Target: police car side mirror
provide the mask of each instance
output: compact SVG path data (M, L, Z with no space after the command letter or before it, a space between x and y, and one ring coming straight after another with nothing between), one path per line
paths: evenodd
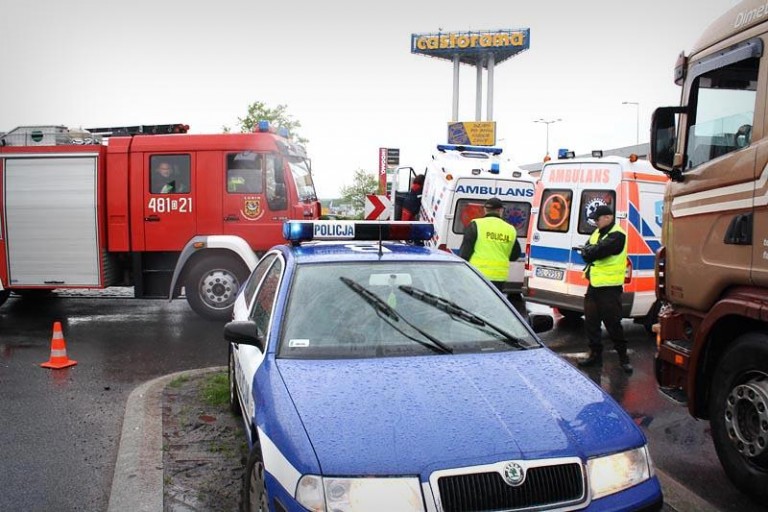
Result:
M553 317L543 314L530 314L528 320L529 324L535 333L539 333L548 331L552 329L554 325Z
M251 321L231 321L224 326L224 339L228 342L255 346L263 351L264 347L264 339L259 333L255 322Z

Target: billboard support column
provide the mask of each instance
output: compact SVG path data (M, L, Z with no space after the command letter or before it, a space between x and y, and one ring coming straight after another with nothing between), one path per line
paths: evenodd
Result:
M475 117L475 121L482 121L482 76L483 70L482 59L479 59L476 65L476 100Z
M495 59L493 53L488 54L487 69L487 112L486 121L492 121L493 119L494 75L494 71Z
M459 99L459 89L460 61L460 57L457 53L453 58L453 98L452 121L457 123L458 119Z

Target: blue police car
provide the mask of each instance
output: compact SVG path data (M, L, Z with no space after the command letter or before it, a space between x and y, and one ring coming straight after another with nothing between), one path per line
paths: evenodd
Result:
M233 320L224 327L229 349L230 401L234 411L241 412L251 450L243 483L245 511L406 512L413 511L612 510L660 510L663 498L642 432L618 404L589 379L540 343L532 328L540 319L525 323L497 289L461 258L401 240L425 240L434 236L431 224L331 221L285 223L283 230L289 244L272 248L261 259L237 297Z

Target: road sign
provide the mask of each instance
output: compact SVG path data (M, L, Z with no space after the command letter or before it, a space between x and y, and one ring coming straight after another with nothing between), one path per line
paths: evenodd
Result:
M399 159L400 153L398 149L387 148L387 165L394 166L398 166L400 161Z
M391 200L385 195L371 195L366 195L364 214L365 220L389 220L391 215Z

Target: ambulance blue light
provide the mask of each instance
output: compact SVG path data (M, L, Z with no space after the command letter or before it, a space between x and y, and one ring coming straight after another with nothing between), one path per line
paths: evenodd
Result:
M283 224L283 235L286 240L296 244L303 241L322 240L353 240L376 241L380 240L393 241L405 240L410 241L423 241L431 239L434 234L434 226L429 222L375 221L288 221Z
M269 125L269 121L265 120L260 120L258 124L258 130L261 132L268 132L270 128Z
M278 130L277 134L282 137L287 138L288 138L289 134L289 133L288 129L284 127L280 127Z
M500 167L498 162L493 162L491 165L490 173L493 174L499 174L500 170Z

